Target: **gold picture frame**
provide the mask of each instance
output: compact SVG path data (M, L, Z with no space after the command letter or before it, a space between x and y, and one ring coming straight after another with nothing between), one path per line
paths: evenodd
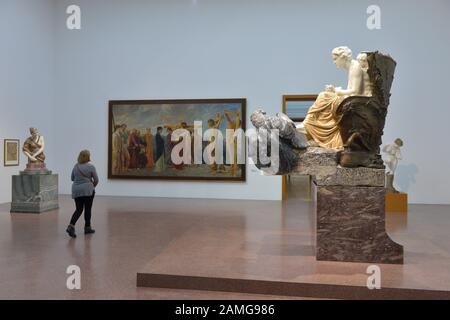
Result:
M18 139L4 139L4 166L6 167L19 166L20 164L20 140Z

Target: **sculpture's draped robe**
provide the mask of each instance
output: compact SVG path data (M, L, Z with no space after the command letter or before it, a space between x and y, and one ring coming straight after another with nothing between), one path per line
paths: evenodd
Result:
M344 98L337 95L336 93L326 91L320 93L314 104L311 106L303 123L306 131L320 147L326 148L339 149L343 148L343 142L338 127L339 119L336 115L336 110Z

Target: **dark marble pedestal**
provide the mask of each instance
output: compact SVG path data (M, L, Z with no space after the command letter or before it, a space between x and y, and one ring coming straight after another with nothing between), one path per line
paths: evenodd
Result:
M11 213L40 213L58 208L58 175L48 171L48 173L27 173L26 171L12 177L12 194Z
M390 239L385 230L385 187L343 186L316 186L317 207L316 212L316 259L320 261L338 261L376 263L403 264L403 247Z
M357 168L344 168L338 165L338 155L336 151L318 148L309 148L306 152L300 155L300 161L296 172L302 174L309 174L313 176L315 192L316 208L316 259L322 261L334 261L399 264L403 264L403 247L390 239L386 232L385 225L385 169Z

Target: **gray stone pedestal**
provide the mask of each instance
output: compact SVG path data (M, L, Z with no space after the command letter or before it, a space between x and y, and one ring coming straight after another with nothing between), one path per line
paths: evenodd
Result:
M12 194L11 213L40 213L58 208L58 175L48 171L48 173L35 173L33 174L22 172L18 175L12 176Z
M297 172L312 174L314 182L316 206L316 259L326 261L337 261L399 264L403 264L403 247L390 239L386 232L385 225L385 169L357 168L343 168L338 165L338 155L336 151L311 148L300 156L300 161Z

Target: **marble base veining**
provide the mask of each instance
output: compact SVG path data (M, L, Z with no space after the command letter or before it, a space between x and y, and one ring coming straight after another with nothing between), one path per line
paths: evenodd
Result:
M22 174L12 176L12 194L11 213L40 213L56 209L59 207L58 202L58 174L28 174L20 173Z
M317 207L316 212L316 259L320 261L335 261L398 264L403 264L403 247L390 239L386 232L385 225L385 187L326 186L316 186Z
M316 259L320 261L365 262L374 263L403 264L403 247L390 239L385 230L385 170L362 167L354 168L343 168L338 163L338 151L334 150L318 148L310 148L299 154L299 162L293 175L298 174L307 174L313 177L315 189L316 211Z

